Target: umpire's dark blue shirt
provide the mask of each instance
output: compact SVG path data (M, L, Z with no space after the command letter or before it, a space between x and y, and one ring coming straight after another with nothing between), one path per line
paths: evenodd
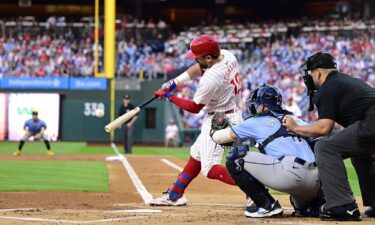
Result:
M314 98L315 104L318 110L319 119L331 119L338 123L344 127L348 126L359 120L363 120L364 112L370 107L375 104L375 89L371 87L364 81L336 71L329 73L325 81L319 89Z

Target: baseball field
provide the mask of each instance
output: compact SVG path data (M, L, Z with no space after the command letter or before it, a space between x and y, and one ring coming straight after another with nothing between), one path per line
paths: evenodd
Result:
M210 180L201 175L191 183L186 193L189 202L188 206L176 207L151 207L146 204L150 199L160 196L174 180L189 156L189 148L171 148L167 149L153 146L147 147L135 147L132 155L121 155L122 147L118 145L105 145L89 144L82 142L52 142L52 150L57 154L51 157L46 154L43 143L29 142L25 145L22 155L16 157L12 155L18 144L14 142L0 142L0 224L156 224L189 224L193 225L212 224L333 224L316 218L291 217L292 209L287 195L280 193L274 193L275 198L279 200L285 212L283 217L267 219L249 219L242 214L245 203L245 196L237 187L226 185L218 181ZM346 161L347 169L351 184L363 212L362 202L356 176L350 161ZM354 224L375 224L375 219L364 218L363 222L357 222Z

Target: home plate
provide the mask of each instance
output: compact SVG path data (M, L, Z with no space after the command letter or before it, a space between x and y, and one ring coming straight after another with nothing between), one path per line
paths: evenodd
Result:
M116 160L122 161L124 158L124 156L120 155L116 156L109 156L104 159L107 161L118 161Z
M131 210L116 210L106 211L106 213L155 213L162 212L162 210L145 209L135 209Z

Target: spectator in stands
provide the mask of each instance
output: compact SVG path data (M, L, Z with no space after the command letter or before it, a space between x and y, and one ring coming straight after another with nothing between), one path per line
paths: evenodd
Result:
M169 147L171 143L171 146L176 147L178 146L178 138L179 130L173 119L170 119L167 126L166 125L165 134L165 147Z
M292 96L289 96L285 105L286 110L287 110L293 113L293 115L299 118L301 118L302 114L301 110L295 101L294 101Z

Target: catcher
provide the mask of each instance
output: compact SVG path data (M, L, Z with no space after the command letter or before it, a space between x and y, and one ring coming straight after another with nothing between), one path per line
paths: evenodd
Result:
M44 133L47 127L45 122L42 120L38 118L38 112L33 110L32 115L32 119L27 120L24 125L24 129L25 133L21 139L19 143L19 145L18 149L14 154L15 156L19 156L21 155L21 151L26 141L32 136L34 137L34 140L39 140L44 141L45 144L47 149L47 153L49 156L53 156L54 154L51 150L50 143L48 139L48 136Z
M229 143L237 140L242 141L252 138L259 144L260 152L248 152L248 146L232 147L228 153L226 165L229 172L239 187L243 191L252 199L254 204L250 207L246 207L245 216L255 218L282 215L283 210L279 203L268 192L267 187L290 194L290 200L295 210L295 214L303 216L318 216L319 212L318 208L325 202L320 196L320 182L313 152L308 140L290 133L281 124L281 118L287 114L292 114L282 108L282 98L277 89L269 86L263 85L251 93L246 104L252 116L240 124L230 127L224 115L217 115L214 119L211 134L214 141L219 144ZM301 120L294 118L299 123L306 123Z

